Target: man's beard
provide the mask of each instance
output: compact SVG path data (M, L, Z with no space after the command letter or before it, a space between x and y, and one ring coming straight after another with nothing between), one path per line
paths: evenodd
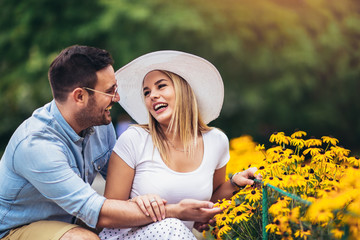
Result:
M105 110L98 107L94 98L90 98L87 106L86 109L81 112L80 112L75 116L77 123L79 126L83 126L83 129L85 129L93 126L106 125L110 123L111 121L111 117L109 120L106 116Z

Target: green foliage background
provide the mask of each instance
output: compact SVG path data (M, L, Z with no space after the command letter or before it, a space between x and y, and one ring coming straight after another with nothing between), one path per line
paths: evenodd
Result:
M91 45L109 50L115 59L115 70L140 55L160 49L174 49L189 52L206 58L218 68L224 80L225 88L225 100L221 116L211 124L224 130L230 138L250 133L258 142L265 143L273 131L284 131L290 134L296 127L318 137L329 135L336 137L348 148L360 150L360 105L358 98L360 87L360 6L356 0L192 0L76 0L18 0L0 0L0 155L17 126L36 109L52 99L50 88L47 79L47 71L50 63L63 48L75 44ZM123 111L120 107L113 109L113 119Z

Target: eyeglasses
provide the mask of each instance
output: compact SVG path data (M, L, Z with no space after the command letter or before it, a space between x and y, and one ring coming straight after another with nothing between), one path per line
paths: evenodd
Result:
M118 91L118 86L116 86L116 87L113 94L109 94L104 92L93 89L92 88L84 87L82 88L84 89L99 93L104 94L104 95L112 97L112 102L114 102L116 97L116 95Z

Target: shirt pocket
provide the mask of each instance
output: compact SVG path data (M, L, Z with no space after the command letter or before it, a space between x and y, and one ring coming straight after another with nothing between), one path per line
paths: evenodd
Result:
M93 166L96 171L99 172L106 166L110 157L112 151L108 151L106 152L102 155L94 160L93 162Z

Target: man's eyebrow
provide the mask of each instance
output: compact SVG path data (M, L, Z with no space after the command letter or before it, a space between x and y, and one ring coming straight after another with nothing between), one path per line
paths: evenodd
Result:
M110 87L107 89L105 90L108 91L109 91L115 88L116 88L117 84L116 83L114 84Z

